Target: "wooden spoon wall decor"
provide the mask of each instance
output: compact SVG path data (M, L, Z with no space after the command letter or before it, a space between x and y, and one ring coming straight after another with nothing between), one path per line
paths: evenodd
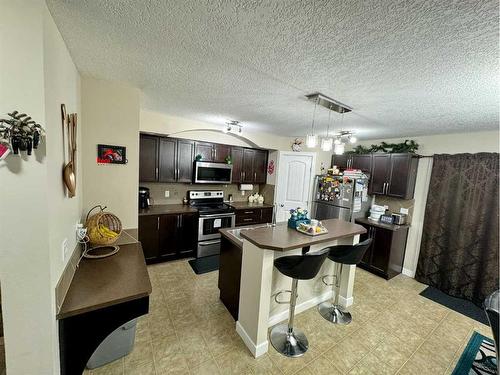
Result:
M76 195L76 183L75 164L76 142L76 114L71 114L67 115L65 105L62 103L61 108L63 131L67 128L68 155L69 162L64 166L63 171L63 180L68 191L68 196L71 198Z

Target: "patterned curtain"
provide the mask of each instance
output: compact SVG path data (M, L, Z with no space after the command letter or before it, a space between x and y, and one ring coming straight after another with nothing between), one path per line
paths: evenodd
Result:
M420 252L416 275L418 281L433 286L449 295L469 300L481 307L486 296L499 288L499 192L498 188L499 172L499 153L477 153L479 154L434 155L433 166L426 207Z

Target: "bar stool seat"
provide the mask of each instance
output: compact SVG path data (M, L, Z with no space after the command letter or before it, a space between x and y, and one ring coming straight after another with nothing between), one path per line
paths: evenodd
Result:
M288 357L297 357L301 356L307 351L309 344L307 339L303 332L293 328L297 293L298 280L308 280L314 278L318 273L328 254L329 249L324 249L318 252L308 253L301 255L286 256L278 258L274 261L274 266L284 275L292 278L292 285L290 301L289 316L288 323L275 326L270 333L270 340L273 347L280 353ZM281 291L274 296L277 303L285 303L277 300L277 296L285 291Z
M339 305L340 282L342 275L343 265L357 265L362 259L367 249L371 246L372 240L371 238L355 245L340 245L327 248L329 250L328 257L331 260L335 263L334 283L330 284L326 283L325 279L328 275L324 276L322 279L325 284L333 286L334 297L333 302L323 302L318 307L319 312L323 318L335 324L349 324L352 320L351 314Z

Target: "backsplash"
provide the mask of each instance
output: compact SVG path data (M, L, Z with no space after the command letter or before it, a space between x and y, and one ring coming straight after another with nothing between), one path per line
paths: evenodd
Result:
M376 196L375 200L375 204L384 206L384 205L388 206L389 210L393 213L400 213L400 208L404 208L408 209L407 224L411 224L414 207L415 203L414 199L406 200L388 197L382 196Z
M271 195L269 191L275 189L270 189L265 185L254 185L252 191L245 191L243 196L239 189L239 185L235 184L223 185L207 185L171 183L145 183L143 182L138 185L149 188L153 206L154 205L169 204L181 204L184 197L186 197L189 190L224 190L224 200L229 200L229 194L232 194L233 201L247 201L250 194L262 192L266 192L265 197L265 202L272 204L273 194ZM165 191L169 191L169 197L165 198Z

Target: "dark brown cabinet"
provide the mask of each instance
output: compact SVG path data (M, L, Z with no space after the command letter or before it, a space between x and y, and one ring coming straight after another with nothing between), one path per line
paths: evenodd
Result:
M177 154L176 158L177 168L177 175L176 181L179 182L189 183L192 182L193 171L194 151L194 142L189 140L177 139Z
M372 154L344 154L342 155L332 155L332 166L335 165L342 171L346 169L358 169L364 172L370 173L372 168Z
M235 225L240 226L257 224L272 223L272 217L273 207L249 207L247 208L236 208L235 217Z
M201 161L219 162L223 163L226 162L227 156L231 155L231 146L222 144L218 144L205 142L195 142L195 156L201 155Z
M221 237L221 246L219 266L219 272L218 285L220 292L220 298L235 320L238 320L241 277L242 255L242 250L240 246L237 246L232 242L224 237Z
M139 179L142 182L191 182L192 178L194 154L194 142L189 140L177 139L145 134L140 134Z
M139 241L141 242L145 257L147 263L153 263L194 256L196 249L196 244L198 225L198 218L196 213L186 213L182 214L149 215L139 216Z
M414 194L418 163L418 156L408 153L401 154L373 154L371 179L369 185L369 194L382 195L404 199L412 199Z
M242 170L242 174L241 183L262 184L266 183L266 173L268 152L263 150L251 149L244 149L243 152Z
M176 182L176 160L177 142L175 139L160 137L159 140L158 167L158 182Z
M149 182L157 181L158 165L157 159L158 157L158 137L154 136L145 135L141 135L140 138L139 163L139 177L140 181Z
M392 278L402 272L408 232L408 226L404 226L390 225L378 223L372 223L367 219L356 219L356 223L360 224L367 229L366 233L360 236L360 241L364 241L368 238L372 238L372 244L365 254L359 266L373 273L388 279Z
M213 161L216 162L223 162L221 163L227 162L227 157L231 155L231 146L223 144L214 144L214 154Z
M342 171L349 168L350 156L345 154L341 154L343 155L332 155L332 160L331 167L336 166Z
M242 183L243 179L242 177L243 173L243 154L244 150L243 148L233 147L231 150L231 155L233 167L232 176L232 182L235 183Z
M213 161L213 144L211 143L199 142L195 142L195 157L201 156L201 161Z

